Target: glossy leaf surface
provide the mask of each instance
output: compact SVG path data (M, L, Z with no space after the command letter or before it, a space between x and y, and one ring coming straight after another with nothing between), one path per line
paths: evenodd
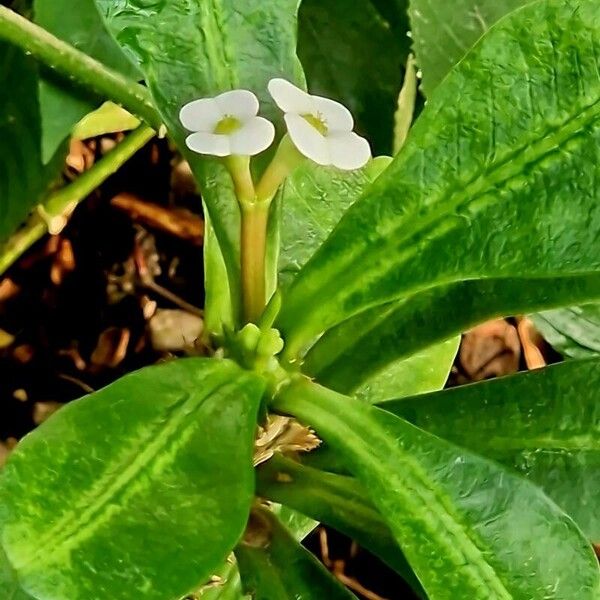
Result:
M248 525L252 532L251 537L247 534L243 542L239 544L235 551L242 579L243 590L255 600L322 600L326 598L333 600L350 600L355 597L341 585L313 555L299 544L270 511L262 509L254 512ZM252 531L253 526L257 531Z
M59 174L64 153L60 152L52 163L47 166L42 165L40 145L41 129L37 96L38 77L37 68L34 62L17 49L5 43L0 43L0 80L2 84L0 91L0 241L4 240L20 226L34 206L39 203L50 184Z
M448 378L457 353L460 342L460 337L454 337L419 352L409 357L393 362L373 376L364 378L358 386L353 389L337 389L343 393L348 393L362 400L372 404L390 399L439 390L443 388Z
M265 2L261 0L179 0L145 3L142 11L134 0L95 0L118 42L139 63L169 132L181 152L189 161L200 188L219 246L214 248L215 262L224 261L229 281L229 291L234 312L239 312L239 213L229 176L220 162L190 152L184 144L188 132L183 130L178 117L181 107L191 100L214 95L231 89L244 88L255 92L261 101L261 115L278 122L282 114L274 105L267 91L267 83L271 78L282 77L302 84L303 76L296 55L296 24L297 0L284 0L280 2ZM216 310L226 312L228 307L218 306Z
M412 355L453 336L461 333L486 320L593 299L600 297L600 274L578 276L530 279L516 277L467 281L434 288L395 302L363 312L327 332L306 355L303 370L332 389L344 392L351 390L395 361Z
M347 209L358 199L363 191L387 165L387 159L381 156L359 171L344 172L334 168L322 167L308 161L294 171L286 181L281 196L281 238L279 258L279 275L280 285L286 287L313 255L338 223Z
M22 589L39 600L83 599L130 600L133 590L152 600L177 600L206 581L230 552L244 530L253 494L252 452L258 406L263 388L262 381L230 362L213 359L182 359L138 371L99 391L66 406L21 442L0 475L0 515L1 541Z
M381 8L371 0L353 0L351 8L346 0L302 0L299 16L298 52L305 70L310 91L323 96L333 98L348 106L356 119L358 131L369 139L376 154L391 154L392 144L393 116L397 97L403 80L404 68L409 51L410 41L406 34L408 30L408 14L392 7L393 2L385 2L390 6Z
M576 525L534 485L497 464L434 436L387 412L333 392L308 381L296 381L275 400L275 408L311 424L319 435L346 459L349 467L365 488L387 522L431 600L469 598L474 600L546 598L550 600L595 599L600 592L600 574L594 553Z
M533 0L455 0L448 2L441 0L409 0L409 11L414 50L422 73L422 88L428 97L456 63L458 63L483 34L502 17Z
M572 361L532 372L382 404L383 408L407 419L423 429L508 465L536 483L572 517L592 541L600 543L600 516L598 512L600 501L600 410L598 406L598 391L600 387L600 360Z
M276 455L257 470L257 493L267 499L293 507L300 512L342 532L355 541L362 547L368 549L405 578L423 598L423 593L418 582L384 520L372 504L366 491L353 478L317 470L300 464L296 461Z
M531 317L535 325L549 344L566 357L577 358L583 358L600 353L600 304L589 304L588 305L578 306L539 313Z
M103 63L136 81L142 77L139 71L127 58L108 32L93 0L34 0L35 22L59 38ZM45 163L49 160L77 123L87 114L100 106L103 100L86 93L79 87L69 85L64 78L58 78L50 73L45 73L45 77L40 81L39 96L42 125L42 156Z
M296 279L285 299L279 325L286 337L290 357L325 330L366 309L432 287L465 280L511 277L546 277L590 272L600 267L595 238L600 225L600 205L596 178L600 130L600 89L594 45L600 42L600 5L592 0L551 0L533 3L495 26L440 85L416 123L402 152L344 217L332 235Z

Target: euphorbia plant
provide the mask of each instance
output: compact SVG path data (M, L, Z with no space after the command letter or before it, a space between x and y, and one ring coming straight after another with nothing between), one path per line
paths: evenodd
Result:
M56 115L53 132L43 134L48 159L87 107L75 106L73 82L123 106L145 123L124 142L129 153L154 129L169 136L190 163L202 194L208 226L205 252L207 341L213 356L175 360L138 371L66 407L21 442L0 476L0 589L5 597L48 600L145 598L175 600L193 592L201 598L352 598L297 542L316 519L344 531L401 573L423 598L592 600L600 595L600 576L591 543L600 541L598 517L599 415L594 403L600 371L598 359L573 362L501 380L408 398L408 394L440 388L462 330L484 319L594 300L600 296L598 172L600 7L595 0L539 0L513 12L493 26L432 91L435 79L424 72L428 102L396 157L370 159L367 141L353 133L353 116L339 103L306 93L295 51L296 0L207 2L196 0L64 2L73 15L83 10L102 45L93 45L96 61L6 9L0 9L0 35L56 72L41 84L64 101L61 118L47 101L40 110ZM69 42L78 38L53 12L51 0L37 0L38 19ZM40 218L65 217L78 194L63 190L46 203ZM103 176L96 171L79 185L85 189ZM24 232L42 231L46 225L32 220ZM139 72L147 88L132 81Z

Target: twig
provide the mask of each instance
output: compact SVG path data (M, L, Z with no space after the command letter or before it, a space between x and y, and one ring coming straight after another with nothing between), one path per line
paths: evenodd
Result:
M38 208L30 217L26 224L8 240L0 251L0 275L25 253L35 242L39 240L49 231L50 227L56 227L58 222L58 230L66 224L66 220L76 205L90 194L154 136L154 132L150 127L143 125L129 135L103 158L73 182L50 196L46 203Z
M91 90L101 96L123 106L157 130L161 127L162 120L153 103L149 90L143 86L113 70L55 36L6 7L0 6L0 38L17 46L69 81Z

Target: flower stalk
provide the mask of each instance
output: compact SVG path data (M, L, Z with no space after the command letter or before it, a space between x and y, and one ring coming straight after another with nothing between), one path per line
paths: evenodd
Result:
M244 318L245 322L258 323L266 305L266 283L265 264L268 220L270 204L270 200L262 202L257 201L251 202L240 202L241 216L241 265Z

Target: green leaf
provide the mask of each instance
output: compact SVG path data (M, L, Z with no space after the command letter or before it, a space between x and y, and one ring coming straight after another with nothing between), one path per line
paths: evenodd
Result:
M368 491L372 500L384 517L431 600L455 600L460 597L475 600L544 598L555 600L593 600L600 594L600 573L594 552L576 525L533 484L490 461L438 438L385 411L330 391L307 380L296 380L275 399L274 408L312 425L320 436L344 457L353 473Z
M365 380L375 375L394 361L411 356L462 332L486 320L583 301L600 298L600 274L530 279L516 277L467 281L434 288L386 305L369 309L331 329L311 349L305 359L303 370L323 384L338 391L353 390Z
M263 391L263 382L230 362L213 359L182 359L138 371L95 393L66 406L33 433L23 439L0 474L0 521L2 545L24 591L41 600L53 598L130 600L133 592L153 600L177 599L203 584L226 558L244 530L254 490L252 455L258 405Z
M305 70L311 92L341 101L349 107L356 119L358 131L369 139L376 154L391 154L395 105L403 79L404 66L408 57L410 41L406 34L408 30L408 18L405 14L392 25L383 17L371 0L354 0L350 9L347 0L302 0L299 17L298 52Z
M420 597L425 597L422 589L385 522L370 501L367 492L353 478L317 470L276 454L257 470L257 493L264 498L290 506L299 511L344 533L377 556L402 576L419 593Z
M127 58L108 32L98 12L94 0L34 0L35 22L59 38L121 73L135 80L141 79L140 72ZM63 79L58 79L50 73L46 73L45 78L40 81L39 95L42 124L42 156L44 163L49 160L77 123L88 113L96 109L103 101L75 86L70 85Z
M33 600L31 596L28 595L21 590L14 572L1 546L0 547L0 596L5 600Z
M271 512L265 509L257 509L252 514L244 541L237 546L235 552L241 574L244 592L248 594L255 600L321 600L325 598L333 600L349 600L355 597L340 584L311 553L302 547L286 529L282 526Z
M219 161L200 157L186 149L185 142L186 134L178 119L180 108L189 101L237 88L246 88L256 93L261 102L261 114L274 121L281 121L281 111L275 107L267 91L267 82L274 77L283 77L299 83L303 83L303 75L296 54L297 0L284 0L274 3L261 0L176 0L140 4L132 0L95 0L110 30L122 47L140 63L146 80L170 134L181 152L189 161L200 188L228 274L232 306L238 313L240 293L239 212L229 176ZM207 288L216 284L207 280Z
M600 543L600 518L598 511L600 500L600 413L597 407L597 392L600 387L600 360L574 361L527 373L382 404L382 408L407 419L424 429L512 467L542 487L578 524L592 541Z
M367 308L438 286L466 280L512 277L534 278L588 273L600 267L596 236L600 226L600 207L597 180L600 127L600 82L593 44L600 43L600 5L594 0L551 0L533 3L494 27L441 84L413 128L406 145L394 161L349 210L323 246L295 280L285 298L278 325L286 337L288 356L292 357L325 330Z
M110 133L116 133L131 130L137 128L140 124L139 119L121 107L111 102L104 102L97 110L85 115L73 128L72 133L73 139L86 139Z
M22 224L33 207L41 201L51 182L58 176L64 157L63 148L59 151L51 164L44 166L41 159L40 148L40 126L37 96L38 77L35 63L19 50L7 44L0 42L0 80L2 84L0 91L0 241L5 240Z
M433 346L409 357L391 363L375 375L371 377L365 377L358 387L351 389L335 389L343 393L348 393L364 401L372 404L390 399L439 390L443 388L447 380L460 344L460 337L455 337Z
M600 353L600 304L589 304L574 307L543 312L531 317L536 327L547 341L558 351L565 356L573 358L583 358Z
M281 196L281 238L279 258L279 280L281 286L286 287L322 244L337 224L345 212L358 198L364 190L380 173L387 166L388 158L378 157L361 170L346 172L330 167L322 167L308 161L294 171L285 182Z
M410 0L409 11L413 41L413 45L422 74L422 89L428 97L447 74L463 57L481 36L502 17L533 0L454 0L450 2L443 0Z

